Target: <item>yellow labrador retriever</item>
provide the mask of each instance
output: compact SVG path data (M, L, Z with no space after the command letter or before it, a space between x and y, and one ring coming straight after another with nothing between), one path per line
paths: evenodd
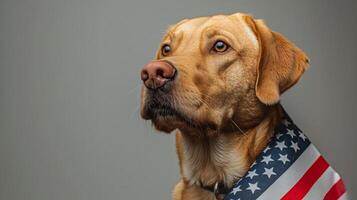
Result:
M229 188L244 175L257 156L266 146L273 134L273 129L282 119L282 110L279 100L280 95L298 81L308 66L308 59L304 52L279 33L273 31L261 20L257 20L246 14L239 13L231 15L221 15L183 20L168 29L163 38L154 60L144 66L141 72L141 78L144 84L141 96L141 114L144 119L151 120L156 129L167 133L177 130L176 135L177 152L180 165L181 179L174 189L172 199L179 200L187 199L194 200L221 199L220 195L216 195L209 190L219 183L218 187Z

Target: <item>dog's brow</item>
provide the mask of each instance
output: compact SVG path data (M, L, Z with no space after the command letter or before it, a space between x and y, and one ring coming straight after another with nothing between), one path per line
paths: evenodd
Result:
M221 27L217 27L209 26L211 27L207 27L203 32L206 36L206 37L211 38L217 35L221 35L225 36L227 35L227 31L222 31L222 28Z
M216 26L209 26L203 30L201 36L202 38L206 37L209 40L211 40L216 37L225 40L233 49L237 50L241 48L242 48L241 44L236 40L233 34L229 31L224 30L222 27ZM205 46L201 46L202 49L206 48Z
M174 25L169 26L167 30L165 36L166 34L165 39L168 37L169 37L171 41L174 38L176 30L179 26L189 20L185 19L181 21Z
M206 36L206 37L211 38L215 36L216 35L220 34L220 31L216 28L212 27L208 27L204 32Z
M166 34L169 39L172 40L173 40L173 39L175 35L174 31L168 31L170 32L166 32L168 33Z
M223 29L219 27L214 27L210 26L212 27L207 27L203 32L204 36L205 36L209 39L210 39L216 36L220 35L228 39L230 41L227 41L232 43L234 42L233 40L234 36L228 31L221 30Z

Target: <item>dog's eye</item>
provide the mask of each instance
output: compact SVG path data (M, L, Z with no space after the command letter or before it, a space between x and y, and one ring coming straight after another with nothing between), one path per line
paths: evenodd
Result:
M166 44L164 46L163 44L161 51L163 56L167 56L171 51L171 49L170 45Z
M220 40L219 40L214 44L213 49L216 53L217 52L221 53L226 51L229 47L226 43Z

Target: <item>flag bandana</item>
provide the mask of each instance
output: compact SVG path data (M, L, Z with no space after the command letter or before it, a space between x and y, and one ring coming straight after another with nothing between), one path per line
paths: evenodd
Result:
M338 199L343 200L348 199L343 181L340 177L329 165L314 146L286 114L282 123L275 128L275 133L268 145L251 166L247 173L235 184L224 200L251 200L255 199L264 200L274 200L278 199L285 200L295 200L299 199L314 200L336 200Z

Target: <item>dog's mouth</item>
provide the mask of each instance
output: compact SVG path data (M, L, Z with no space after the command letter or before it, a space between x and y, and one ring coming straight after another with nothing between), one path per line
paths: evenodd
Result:
M191 127L195 127L198 126L191 117L190 117L185 114L178 108L174 108L173 103L169 102L160 103L156 102L149 102L145 105L144 106L144 110L142 114L142 117L147 120L152 120L154 124L157 123L176 124L180 122L185 124Z
M176 109L174 109L173 103L173 99L171 95L163 92L157 91L158 92L147 90L146 89L147 92L144 98L144 101L142 105L142 112L141 114L144 119L149 120L153 120L158 117L162 116L162 117L179 115Z
M145 109L144 113L143 114L143 118L149 120L154 120L161 117L162 118L169 117L173 118L171 117L183 118L181 113L177 110L171 107L171 106L166 105L162 104L164 105L148 105Z
M142 106L142 110L141 114L144 119L152 121L156 128L162 131L166 132L170 132L177 128L183 128L185 129L190 128L203 130L206 129L216 129L216 125L209 123L200 122L194 118L194 114L195 110L193 109L189 112L185 112L183 108L185 107L175 100L173 96L169 94L161 94L163 95L151 94L150 93L146 95L145 101Z

